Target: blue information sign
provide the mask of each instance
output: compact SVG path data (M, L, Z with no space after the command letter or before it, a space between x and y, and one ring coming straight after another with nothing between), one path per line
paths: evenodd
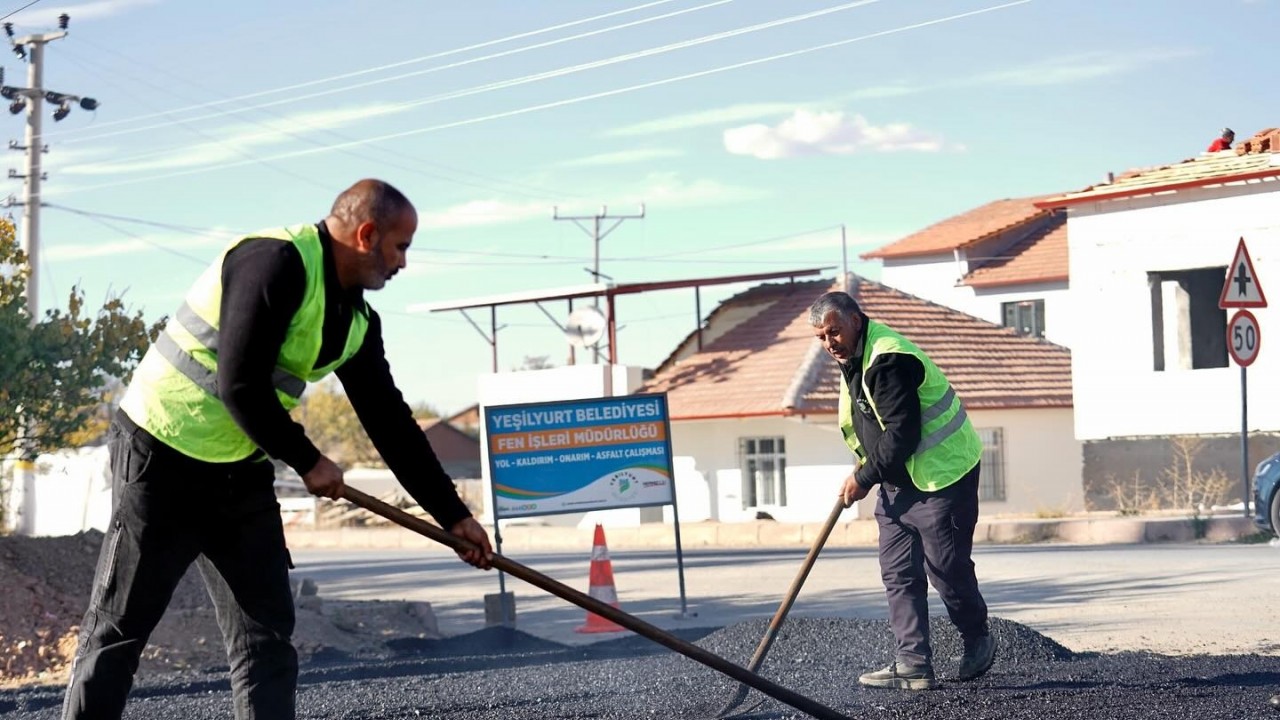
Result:
M491 479L494 489L496 517L508 518L616 508L671 504L674 500L673 468L666 394L647 394L620 397L485 407L484 416Z

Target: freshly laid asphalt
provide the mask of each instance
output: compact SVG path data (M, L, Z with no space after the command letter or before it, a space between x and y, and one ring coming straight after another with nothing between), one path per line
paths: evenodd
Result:
M943 682L938 690L918 692L864 689L855 683L858 673L886 664L893 646L884 620L794 617L785 624L760 671L763 676L853 718L918 718L926 720L1042 720L1046 718L1221 720L1280 717L1265 701L1280 685L1280 657L1258 655L1169 657L1147 653L1075 653L1024 625L996 618L991 622L1000 649L993 671L975 682L951 681L960 649L957 635L945 619L933 618L935 667ZM689 720L711 717L732 695L737 681L640 636L630 634L588 645L566 646L513 629L494 627L441 640L392 639L385 658L373 661L333 658L303 667L298 698L298 718L332 719L437 718L448 720L517 720L549 718L622 720L662 718ZM149 678L136 687L124 717L187 720L232 716L225 667L206 674ZM752 620L720 628L682 629L675 634L744 667L766 629L766 620ZM35 688L0 693L0 715L21 720L57 718L62 688ZM738 716L755 720L808 717L802 713L753 691Z

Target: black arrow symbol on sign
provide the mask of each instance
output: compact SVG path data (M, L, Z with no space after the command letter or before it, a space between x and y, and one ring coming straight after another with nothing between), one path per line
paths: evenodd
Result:
M1247 296L1247 285L1253 281L1247 271L1245 262L1241 262L1238 267L1238 271L1233 281L1238 285L1237 294L1241 297Z

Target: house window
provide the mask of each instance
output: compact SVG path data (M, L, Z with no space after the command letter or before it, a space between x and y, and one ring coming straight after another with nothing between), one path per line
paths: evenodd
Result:
M1015 329L1019 334L1043 339L1045 330L1045 308L1043 299L1002 303L1003 317L1004 326Z
M1005 462L1003 450L1003 434L1001 428L977 428L977 432L981 439L983 447L979 485L979 500L984 501L1006 501Z
M1226 312L1217 306L1226 270L1225 266L1191 270L1148 272L1150 292L1153 347L1153 367L1155 371L1220 368L1228 366L1228 351L1226 341Z
M742 474L742 487L743 509L768 506L786 506L785 471L786 467L785 450L785 439L781 437L770 438L742 438L739 442L740 465Z

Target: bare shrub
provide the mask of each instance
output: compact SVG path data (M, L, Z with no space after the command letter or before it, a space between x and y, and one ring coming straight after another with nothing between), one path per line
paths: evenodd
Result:
M1121 515L1135 515L1157 509L1160 504L1159 494L1156 490L1143 483L1140 470L1135 470L1131 480L1120 480L1113 474L1107 474L1101 482L1104 495L1111 499L1117 512Z

